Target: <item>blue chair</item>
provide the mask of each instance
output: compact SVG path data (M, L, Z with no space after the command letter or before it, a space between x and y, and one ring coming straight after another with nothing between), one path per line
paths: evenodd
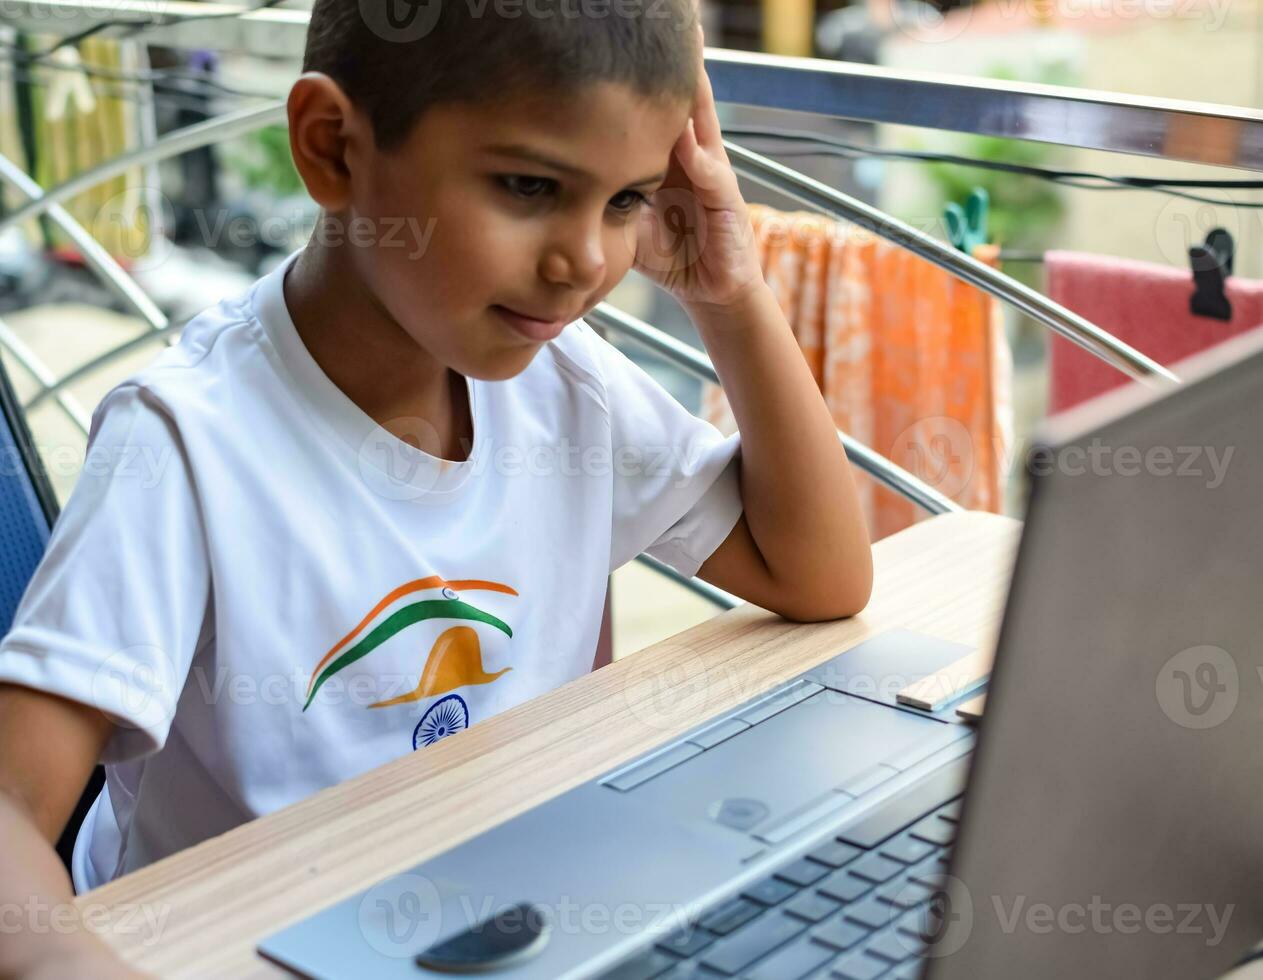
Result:
M0 637L9 631L17 606L44 551L59 510L56 498L7 375L0 363L0 523ZM97 765L55 849L68 870L76 836L89 809L104 785L104 767Z

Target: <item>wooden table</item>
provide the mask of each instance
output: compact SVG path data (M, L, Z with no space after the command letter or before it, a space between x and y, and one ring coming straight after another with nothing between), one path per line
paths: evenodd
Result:
M974 646L994 643L1020 524L1010 519L979 512L934 517L875 545L875 585L871 603L858 618L819 624L794 624L753 606L742 606L437 743L109 883L75 899L80 908L120 927L104 934L132 963L161 976L290 977L254 952L257 941L288 924L407 868L622 762L884 630L903 626Z

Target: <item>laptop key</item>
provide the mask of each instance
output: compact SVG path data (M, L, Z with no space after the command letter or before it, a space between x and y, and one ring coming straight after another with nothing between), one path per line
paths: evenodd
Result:
M956 832L956 825L933 814L912 826L909 832L915 837L935 844L944 845L950 844L955 840Z
M816 941L824 943L837 950L844 951L849 949L870 935L869 931L841 918L837 918L827 923L813 932L813 937Z
M915 951L914 947L919 945L915 941L894 932L890 931L877 938L866 946L866 952L880 957L896 964L900 963L912 956Z
M689 961L679 962L676 966L658 977L653 980L715 980L720 975L702 966L695 960Z
M876 897L897 907L903 909L911 908L930 900L936 894L936 890L922 883L906 879L900 879L884 885L875 892Z
M900 775L900 770L884 765L878 765L841 784L838 789L853 797L858 798L890 779Z
M938 935L943 925L941 913L932 905L923 905L901 916L896 925L897 931L909 938L915 952L918 946L924 947Z
M944 872L941 867L936 865L932 870L922 871L917 871L910 875L910 879L926 886L935 892L945 891L949 884L949 875Z
M917 863L936 851L936 846L930 842L913 837L910 833L903 833L880 847L880 854L908 865Z
M650 980L659 976L679 962L677 958L653 949L649 949L632 957L606 973L602 974L600 980Z
M626 768L603 781L601 784L620 791L628 791L682 763L693 757L702 753L702 747L685 742L681 742L666 749L646 760Z
M874 886L868 881L850 874L849 870L844 869L835 872L818 884L817 890L827 896L846 902L854 901L867 892Z
M823 690L822 686L806 679L794 683L779 693L741 712L737 717L753 726L780 712L789 708Z
M948 853L940 851L930 857L923 860L912 868L908 874L911 879L936 886L946 874L949 861Z
M694 924L683 929L656 944L658 948L682 957L691 957L714 942L714 936L698 925Z
M763 913L763 906L742 898L736 898L721 906L699 920L702 927L720 936L726 935Z
M807 855L811 859L835 869L840 868L863 853L859 848L839 840L834 840L818 848Z
M943 819L954 823L959 822L962 802L960 798L940 808L937 812L938 816Z
M968 772L969 760L958 758L938 768L922 779L900 790L883 802L873 811L853 823L837 835L840 839L866 849L876 846L928 812L959 795Z
M848 866L848 873L867 879L875 883L883 883L904 870L904 865L875 853L870 853L859 859Z
M829 791L774 821L770 825L762 826L753 836L769 844L778 844L814 826L825 823L831 826L838 820L838 814L854 805L854 799L848 795L834 791Z
M726 975L735 975L752 963L792 939L807 928L806 923L777 911L772 911L724 939L716 943L703 953L700 961L703 965Z
M778 904L790 896L796 894L799 889L792 884L774 877L766 879L746 888L740 895L765 906L772 906Z
M688 741L705 749L710 749L728 739L749 729L750 725L736 718L730 718L712 725L689 737Z
M899 914L899 910L884 902L879 901L875 896L870 896L860 902L845 907L843 914L845 918L859 923L873 930L879 929L891 924Z
M803 887L813 884L829 874L829 868L805 857L775 872L776 877L799 887Z
M745 980L798 980L827 963L836 955L834 950L816 943L808 937L801 937L762 960L743 974Z
M914 960L898 968L895 972L890 975L890 980L920 980L923 971L924 965L923 961L918 960Z
M784 911L813 923L821 921L841 907L839 902L818 892L805 892L799 894L784 906Z
M833 975L844 980L873 980L888 969L890 963L861 953L851 955L833 965Z

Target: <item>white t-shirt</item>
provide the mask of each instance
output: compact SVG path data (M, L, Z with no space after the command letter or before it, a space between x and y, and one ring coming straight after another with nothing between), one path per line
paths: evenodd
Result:
M737 441L687 412L651 378L579 320L541 349L524 373L501 383L467 379L475 442L465 462L441 461L379 427L324 375L301 341L285 306L281 277L297 252L244 293L201 313L154 363L111 390L93 414L86 463L0 649L0 678L95 705L120 722L103 753L108 782L79 833L73 865L75 890L84 891L410 752L591 671L610 572L645 550L691 577L733 528L741 514Z

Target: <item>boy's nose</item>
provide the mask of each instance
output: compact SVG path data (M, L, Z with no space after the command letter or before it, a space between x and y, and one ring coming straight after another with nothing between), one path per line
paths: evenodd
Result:
M606 265L601 230L576 227L570 227L567 232L551 243L543 258L541 272L543 278L554 283L569 286L578 291L593 291L600 285L606 272Z

